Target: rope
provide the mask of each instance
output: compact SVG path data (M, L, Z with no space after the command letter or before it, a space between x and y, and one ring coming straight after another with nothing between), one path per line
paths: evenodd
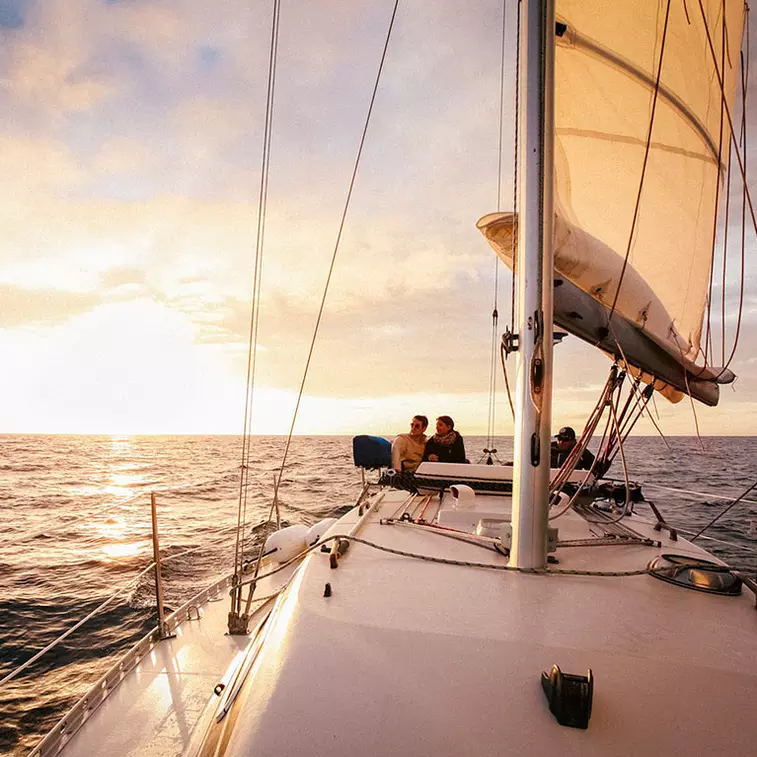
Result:
M640 205L646 170L649 155L660 82L671 2L667 0L665 18L661 43L660 54L651 111L644 156L634 212L625 255L617 287L608 318L608 322L612 320L627 267L634 235Z
M728 121L730 133L730 139L734 147L734 151L739 167L743 188L743 193L748 205L753 229L757 234L757 221L749 189L746 180L745 162L738 147L735 134L733 127L733 122L727 100L723 96L723 105ZM707 38L708 45L713 62L716 76L722 94L724 90L723 78L719 69L704 9L701 0L698 0L700 10Z
M107 510L116 506L120 506L128 504L145 495L141 493L125 500L118 502L110 502L90 511L86 514L73 518L58 526L37 531L27 532L17 537L11 537L0 540L0 547L19 544L43 536L64 530L103 511Z
M596 524L609 525L620 522L622 518L626 516L630 502L630 482L624 450L623 441L621 437L614 405L610 404L612 418L618 440L618 447L620 452L624 476L626 498L623 509L619 515L615 518L598 521L586 518L587 522Z
M499 271L501 263L498 256L495 256L494 269L494 288L490 353L489 400L487 423L487 446L491 461L496 415L496 354L497 350ZM503 148L505 81L505 48L506 26L506 13L507 1L503 0L502 9L502 24L500 66L500 92L498 134L497 194L497 212L501 211Z
M248 472L251 441L250 436L254 391L259 320L265 220L266 215L272 127L273 104L275 88L275 78L278 48L278 35L280 12L280 0L274 0L273 5L269 61L260 185L259 190L255 256L249 339L242 453L242 464L240 482L238 512L238 528L235 548L234 567L235 575L241 569L242 559L239 546L243 543L244 526L246 518Z
M326 280L302 379L299 389L291 424L287 438L278 475L275 482L273 500L269 514L269 521L274 508L278 503L278 493L283 476L299 409L320 325L342 235L351 199L377 93L398 8L399 0L395 0L393 9L380 61L351 177ZM255 574L259 570L259 566L262 559L262 544L255 567Z
M740 544L709 536L701 535L700 538L706 540L726 545L732 548L749 551L750 553L754 553L754 547L749 545ZM684 534L694 534L695 532L682 529L676 527L676 532Z
M43 536L61 531L88 519L102 512L115 507L122 507L138 500L148 493L143 491L124 500L107 503L90 510L85 514L72 518L57 526L37 531L30 531L15 537L8 537L0 540L0 546L15 545ZM229 472L211 478L199 480L190 480L168 486L153 487L151 491L155 493L166 493L179 491L186 488L203 486L209 484L215 484Z
M732 496L721 495L702 492L678 488L670 487L653 483L652 484L647 483L643 484L645 488L649 487L679 493L697 495L708 499L713 498L711 499L733 500ZM757 505L757 500L752 500L742 499L745 503Z
M318 542L276 568L264 574L244 580L240 584L240 586L251 584L276 574L285 569L293 563L301 560L310 553L318 549L323 545L335 540L344 540L361 544L386 553L417 559L430 562L465 567L488 569L506 572L514 572L530 574L606 577L625 577L649 574L649 568L626 571L596 571L538 568L527 568L491 563L458 560L420 554L387 547L358 537L342 534L331 536Z
M723 367L723 371L719 374L718 379L731 364L735 354L740 337L745 289L745 241L746 219L746 183L745 180L742 189L741 228L741 256L739 300L736 329L734 340L729 356ZM746 146L747 131L746 126L746 101L748 86L749 52L749 7L746 5L746 62L742 52L741 54L742 115L741 132L740 136L744 157L744 171L746 172L747 151Z
M730 155L732 149L729 141L729 156L726 180L725 184L726 196L724 214L724 233L723 248L721 300L721 365L725 365L726 333L726 317L727 269L728 233L730 210L732 161ZM724 70L725 62L726 40L726 31L725 14L723 14L722 27L722 53L721 64ZM723 120L722 105L721 106L721 124Z
M502 342L500 345L500 355L506 391L507 396L513 419L513 421L515 417L514 404L512 398L506 364L506 353L505 346Z
M647 416L662 439L669 450L670 446L658 424L655 420L652 414L648 409L648 399L643 405L640 412L647 411ZM626 372L630 375L632 375L631 367L627 359L620 343L615 335L611 325L610 324L610 329L617 348L621 356ZM638 394L638 389L635 387L635 393ZM653 404L654 402L654 391L652 396ZM654 380L651 385L654 386ZM638 405L638 398L637 400L637 407Z
M617 379L615 377L615 366L613 366L597 403L591 413L581 436L580 442L576 444L561 468L553 483L553 497L561 493L567 481L568 476L574 469L576 464L587 447L589 441L601 418L602 412L614 391ZM591 476L599 458L598 456L576 490L562 509L555 514L549 515L548 520L552 521L560 517L572 507ZM610 419L608 419L599 447L601 448L606 438Z
M505 56L506 16L507 0L503 0L502 7L502 28L501 41L500 64L500 88L498 142L497 192L497 212L501 211L502 166L503 164L503 138L505 87Z
M711 526L715 523L728 512L750 492L757 487L757 481L756 481L751 485L737 498L720 513L694 535L691 540L692 542L706 531Z
M718 213L720 194L720 173L723 145L724 109L725 97L721 87L720 98L720 114L719 139L715 185L714 214L712 231L711 254L712 263L710 267L709 283L707 299L707 306L706 333L704 363L708 364L708 357L714 359L709 340L712 334L711 321L711 313L713 294L714 272L714 262L717 239ZM722 17L722 41L721 58L724 67L725 55L725 13ZM723 250L724 265L725 263L727 249ZM730 161L729 163L728 177L730 181Z
M155 563L151 563L134 578L119 589L85 617L72 626L57 638L18 667L0 680L0 686L13 679L21 672L45 654L56 646L95 615L100 612L125 590L135 583L146 573L155 567Z
M514 148L513 155L514 159L513 176L513 206L514 220L518 202L518 183L519 135L518 131L519 117L520 70L521 32L521 3L517 2L516 40L515 51L516 56L515 75L515 100L514 123ZM513 267L511 279L511 323L510 327L511 333L515 333L515 307L516 303L515 280L516 261L515 224L511 234L511 258L513 262ZM512 400L510 403L512 409Z
M562 465L551 486L554 492L561 492L570 474L575 468L581 456L588 446L589 442L601 418L604 407L610 398L614 390L617 377L617 366L612 366L606 382L594 407L590 413L581 436Z
M161 558L161 562L164 563L195 552L224 543L226 539L216 539L203 544L172 555L166 556ZM217 532L220 534L226 534L238 528L236 526L230 526Z
M497 551L494 546L496 539L482 537L472 534L451 529L442 528L432 524L424 524L414 521L386 520L381 523L388 525L396 525L415 528L431 533L458 541L487 549L489 551Z

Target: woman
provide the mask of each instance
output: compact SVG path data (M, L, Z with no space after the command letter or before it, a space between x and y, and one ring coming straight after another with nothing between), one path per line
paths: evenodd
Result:
M454 430L454 420L448 416L441 416L436 419L436 432L426 443L423 457L423 461L451 463L467 463L463 440L462 436Z

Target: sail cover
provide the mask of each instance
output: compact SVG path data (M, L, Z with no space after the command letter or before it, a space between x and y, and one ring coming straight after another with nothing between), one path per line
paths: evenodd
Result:
M631 246L613 316L633 325L682 367L676 389L687 391L688 378L711 380L718 372L703 371L700 344L709 284L718 188L725 176L730 144L729 120L721 108L720 73L731 112L740 71L740 51L744 18L743 0L701 0L718 67L712 57L699 2L671 2L647 165L642 182L642 170L652 111L667 8L666 0L557 0L558 21L555 62L555 271L609 311L617 295L625 253ZM659 375L660 367L653 361L635 366L648 374ZM556 317L566 329L578 333L567 318L559 319L556 297ZM642 187L635 226L633 221L640 183ZM495 248L499 247L480 222L479 226Z

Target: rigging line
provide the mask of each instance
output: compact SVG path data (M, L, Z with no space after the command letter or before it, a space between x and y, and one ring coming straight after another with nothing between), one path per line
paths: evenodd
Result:
M631 432L640 418L641 418L648 404L654 393L653 387L647 387L643 393L642 391L642 397L643 401L636 414L632 419L627 428L623 428L623 440L625 441L629 437Z
M672 492L694 495L708 499L733 500L733 495L730 496L684 489L666 486L654 483L644 483L645 488L649 487ZM752 500L742 499L745 503L757 505L757 500Z
M599 460L599 453L587 473L572 496L568 498L568 503L558 512L547 517L550 522L560 517L571 508L588 481L593 472L596 465ZM599 444L600 451L606 439L610 421L609 417ZM560 488L555 491L560 495L567 481L567 476L566 480L561 483ZM604 400L607 400L607 392L604 392ZM601 418L601 413L595 426L595 428Z
M251 584L275 574L285 569L290 565L301 560L316 549L320 550L323 545L336 540L341 540L361 544L386 553L417 559L429 562L464 567L469 567L541 575L546 577L551 576L584 576L607 577L624 577L645 575L649 573L649 568L626 571L595 571L540 568L526 568L507 565L499 563L483 563L471 561L465 561L420 554L392 548L354 536L347 534L335 534L317 542L289 560L264 574L244 580L241 585Z
M653 408L658 421L661 419L658 407L656 403L656 397L654 391L653 391L651 399ZM669 444L668 446L666 439L666 444L670 450ZM663 435L663 440L665 438ZM661 433L662 436L662 432Z
M614 364L618 370L618 377L616 387L617 391L614 395L614 404L617 412L619 408L622 395L623 382L628 378L629 384L629 395L618 418L618 423L619 429L622 425L625 417L632 397L632 389L631 385L633 378L624 371L616 360ZM612 449L616 436L613 429L607 442L606 449ZM598 449L598 456L601 452L601 445Z
M276 53L273 60L273 71L271 79L271 115L269 119L267 140L268 144L268 150L265 183L263 194L264 200L264 209L262 215L260 242L260 267L257 280L257 306L255 314L254 333L255 352L253 356L252 367L252 384L251 391L254 390L257 362L257 346L258 340L261 302L262 273L265 232L267 202L270 172L270 161L273 123L273 111L278 53L278 43L280 24L281 0L278 0L278 7L276 13L276 28L274 42ZM244 531L246 524L246 515L248 490L246 488L242 526L242 552L244 541ZM281 527L281 521L278 500L275 501L277 529ZM247 444L247 475L249 475L249 459L251 451L251 444ZM244 565L244 556L243 553L240 557L240 566ZM250 429L252 422L252 402L250 408Z
M631 431L643 412L643 406L631 408L631 403L635 398L634 386L635 384L637 391L641 381L639 377L634 378L629 375L629 387L627 399L619 418L619 422L623 439L627 439ZM611 440L607 447L611 450L614 450L615 442ZM647 397L644 406L648 400Z
M722 272L721 301L721 365L725 364L726 334L726 303L727 281L726 277L728 252L728 224L730 212L731 182L731 174L732 162L730 157L731 149L731 144L729 139L729 157L726 181L726 198L724 212L724 231ZM725 9L725 0L722 0L722 7L721 70L725 70L725 62L727 46ZM721 123L723 118L721 103ZM721 102L724 97L721 92Z
M151 563L132 579L121 587L113 594L105 600L86 616L68 629L53 641L0 680L0 686L13 679L21 672L68 637L72 633L110 604L116 598L132 585L136 583L142 576L155 567L155 563Z
M261 272L264 234L264 220L267 204L267 193L272 125L273 102L275 86L275 75L278 47L278 31L280 15L280 0L273 0L271 33L264 127L263 149L259 190L252 302L250 321L242 451L237 525L238 529L234 557L234 570L236 575L241 566L240 545L243 541L243 519L246 515L249 450L251 439L249 438L254 390L254 380L257 349L257 326L259 311L260 276Z
M744 497L757 487L757 481L755 481L736 499L691 538L691 543L700 536L709 528L734 507L738 503L744 499Z
M706 540L726 545L730 547L747 551L753 554L755 550L754 546L743 544L741 544L705 535L703 535L699 538ZM695 532L679 528L674 526L676 531L681 534L689 535Z
M513 419L514 421L515 417L514 406L511 394L506 364L505 349L504 345L500 344L500 355L505 385L507 396Z
M625 484L625 502L622 510L618 516L612 519L602 520L601 521L584 518L589 523L607 525L618 523L626 516L631 499L630 488L630 480L624 448L624 444L621 437L617 417L614 406L610 404L611 415L615 433L618 439L618 448L620 452Z
M496 362L498 319L499 270L501 263L499 256L495 256L494 265L494 289L490 351L489 402L487 424L487 447L490 451L493 446L496 412ZM500 89L498 131L497 193L497 211L502 212L502 183L505 86L506 18L507 0L503 0L502 7L502 13L500 63Z
M724 106L729 125L730 135L730 139L734 146L734 153L738 163L745 195L748 205L753 229L757 234L757 219L751 197L751 193L746 182L746 176L745 163L742 159L742 156L737 144L730 109L726 100L724 99ZM718 67L713 45L702 2L702 0L698 0L700 11L703 21L711 57L713 61L715 72L721 91L724 92L724 82Z
M688 376L688 372L684 367L683 375L686 388L686 392L689 398L695 425L696 436L702 452L705 452L705 448L701 437L697 414L693 396L691 392ZM679 350L681 355L683 361L683 352L679 345Z
M497 308L499 296L499 268L501 264L499 256L495 254L494 261L494 305L492 309L492 327L489 364L489 405L487 419L487 425L486 446L490 451L494 445L494 433L497 399L497 326L499 319L499 312ZM507 0L502 1L502 41L500 53L499 94L499 117L497 135L497 213L502 211L502 171L505 99L505 44Z
M745 241L746 219L746 182L742 188L741 225L741 261L740 274L739 303L734 341L729 356L717 378L721 377L733 360L739 341L741 329L745 288ZM740 135L742 147L744 154L744 168L746 172L747 155L746 142L747 133L746 126L746 100L748 80L749 52L749 29L747 25L747 35L746 47L747 53L745 62L743 51L741 55L742 114L741 134ZM747 24L749 11L747 6Z
M731 175L732 163L729 158L726 182L726 196L724 214L724 225L723 256L721 280L721 358L720 365L725 365L726 337L726 315L727 271L728 233L730 210L731 186Z
M495 295L495 305L492 315L492 328L491 332L490 357L489 397L488 406L487 429L487 449L491 450L493 446L495 419L496 393L496 361L498 312L496 308L496 293ZM497 278L495 275L495 293L497 288ZM496 265L498 271L499 262L497 257Z
M568 503L557 513L548 516L548 521L553 521L565 514L574 504L591 476L598 460L598 456L591 468L587 471L585 476L572 496L568 497ZM604 443L611 420L609 416L604 429L600 446ZM556 493L561 494L566 482L565 480L561 485L559 490L556 490Z
M80 516L71 519L57 526L33 532L28 532L17 537L10 537L0 540L0 547L4 547L10 545L20 544L30 540L66 529L103 511L118 506L123 506L143 497L144 493L141 493L121 502L111 502L103 505Z
M670 449L670 445L662 431L647 406L648 402L644 404L642 410L647 410L647 417L649 418L668 449ZM631 367L619 342L612 328L610 328L613 338L622 358L627 374L633 376ZM652 380L653 392L652 394L653 406L656 410L656 404L654 400L654 387L655 379L652 375ZM637 405L638 403L638 387L632 383L635 396L637 396Z
M376 97L399 4L399 0L395 0L391 17L379 65L355 161L332 255L310 346L296 402L292 420L274 490L274 500L269 511L269 521L278 498L278 493L283 475L300 404L315 345L316 340L325 306L326 299L351 199ZM255 568L256 576L262 557L262 545Z
M497 178L497 211L501 213L502 166L503 168L503 142L504 120L505 78L505 56L506 16L507 0L503 0L502 7L502 26L501 43L500 66L500 93L498 131L498 155Z
M718 212L720 196L720 170L722 158L723 144L724 111L725 93L721 87L720 94L720 118L718 152L718 170L715 177L714 215L712 233L710 270L707 303L707 333L711 336L712 329L711 322L711 313L713 296L714 274L714 261L717 239ZM706 342L704 361L706 367L709 359L714 360L714 352L707 352L711 346ZM723 40L725 33L725 13L722 1L721 6L723 10L722 19L722 34ZM721 55L723 62L725 58L725 49L723 44Z
M511 278L511 310L510 329L511 333L515 334L515 311L516 303L515 278L517 265L515 236L517 227L518 187L519 141L519 125L520 115L519 111L520 79L521 24L521 1L517 0L516 5L517 9L516 18L516 39L515 52L516 56L515 71L515 99L514 114L513 187L513 226L510 238L512 267ZM508 387L508 397L510 396ZM510 402L512 409L512 400Z
M559 471L550 485L550 489L554 492L561 492L567 482L570 475L586 449L602 416L604 408L611 397L616 385L613 377L614 367L613 365L598 399L588 417L580 437L577 443L570 452L561 466ZM596 463L596 457L594 463L589 470L582 484L585 484ZM604 444L607 431L606 425L599 447ZM567 508L552 518L558 518Z
M629 402L631 397L632 390L633 377L625 372L621 370L617 380L617 390L613 400L612 396L608 404L614 408L616 424L610 431L610 437L608 441L608 445L613 447L621 442L622 432L622 422L628 405L628 401L624 407L620 417L617 415L621 400L624 380L628 377L629 384ZM608 421L610 419L608 414Z
M225 536L222 538L211 540L196 547L190 548L172 555L162 556L160 561L163 563L194 553L200 550L228 543ZM232 526L217 531L218 534L227 534L233 531L237 527ZM168 544L167 548L173 545Z
M608 318L608 323L612 320L629 260L640 205L646 170L649 155L655 115L658 98L667 32L671 0L667 0L665 17L657 72L645 150L637 195L627 247L615 294Z

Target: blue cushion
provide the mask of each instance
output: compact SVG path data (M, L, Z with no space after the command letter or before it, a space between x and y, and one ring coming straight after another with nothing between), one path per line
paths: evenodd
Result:
M391 467L391 443L382 437L361 435L353 437L353 457L355 466L365 468L374 468Z

